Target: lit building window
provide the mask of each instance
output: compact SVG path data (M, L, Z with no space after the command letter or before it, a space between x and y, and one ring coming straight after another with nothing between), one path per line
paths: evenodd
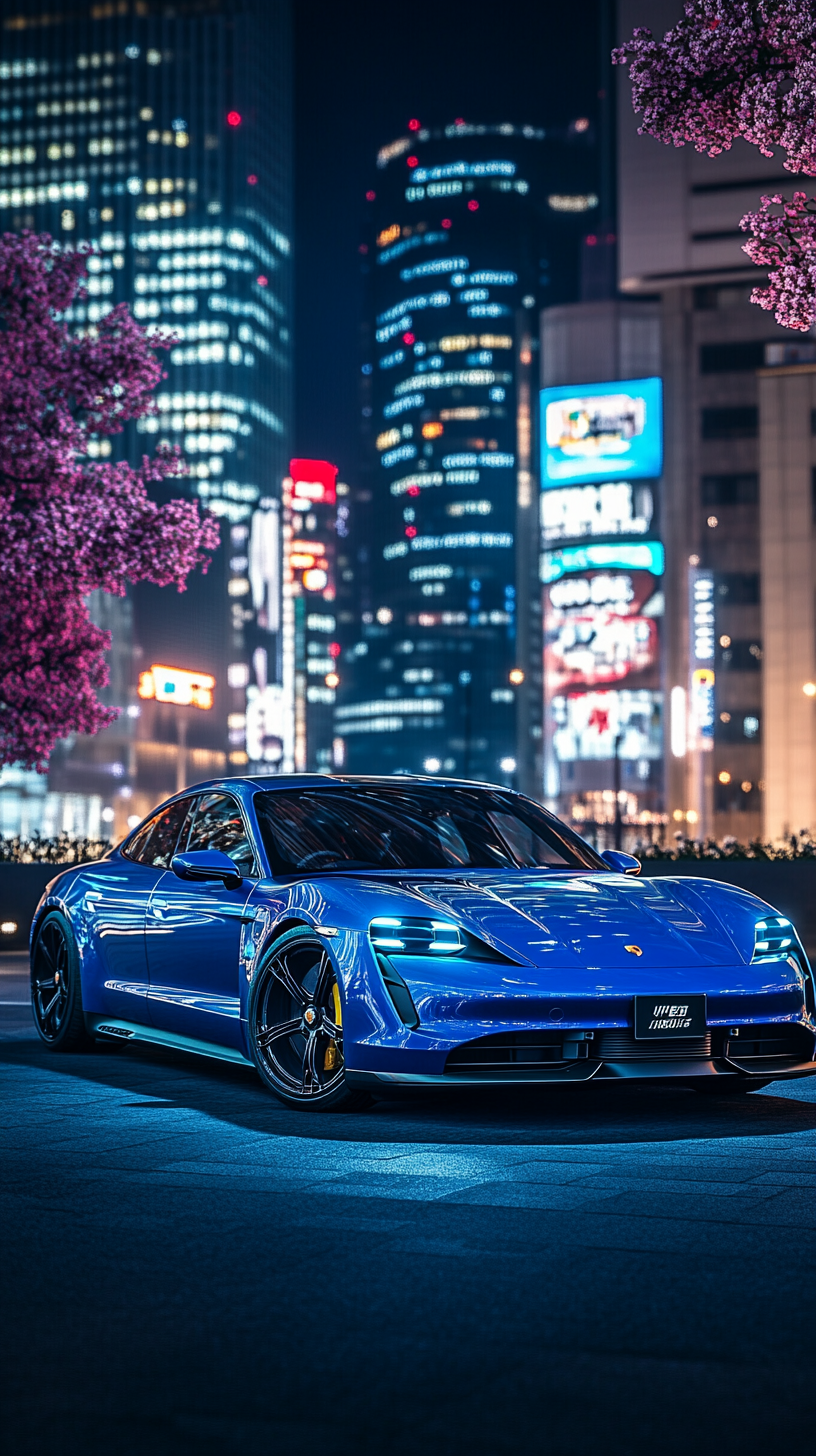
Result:
M598 206L598 195L591 194L551 194L548 198L548 205L553 211L579 213L593 209Z
M463 161L438 166L428 169L416 168L412 178L416 183L441 180L456 177L468 178L477 177L506 176L512 177L516 171L516 163L509 161L495 161L468 163Z
M415 311L429 307L444 307L450 305L450 295L443 291L438 291L428 295L418 295L406 300L388 309L377 318L378 326L387 323L399 317L406 312Z
M425 402L425 396L421 393L415 393L385 406L383 412L385 418L391 418L412 409L419 408L423 406Z
M419 385L424 389L446 388L456 386L477 386L492 385L500 380L510 382L511 375L484 369L466 369L468 370L445 371L402 380L395 385L394 394L398 396L411 392Z
M438 274L451 273L468 268L468 259L464 257L437 259L401 270L400 277L402 281L409 281L416 278Z

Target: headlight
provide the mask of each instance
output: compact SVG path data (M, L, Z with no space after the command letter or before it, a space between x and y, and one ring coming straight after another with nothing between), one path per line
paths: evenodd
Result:
M377 917L370 923L369 934L373 948L382 952L414 955L437 954L448 955L457 953L465 948L465 939L456 924L442 920L395 916L391 917Z
M756 922L755 927L755 942L752 963L784 957L794 948L798 948L798 938L791 921L783 916L772 916Z

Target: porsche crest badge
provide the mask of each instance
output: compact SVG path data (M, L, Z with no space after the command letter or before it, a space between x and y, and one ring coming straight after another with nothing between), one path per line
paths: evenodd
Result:
M639 957L643 954L642 949L638 946L634 944L625 945L625 950L630 953Z

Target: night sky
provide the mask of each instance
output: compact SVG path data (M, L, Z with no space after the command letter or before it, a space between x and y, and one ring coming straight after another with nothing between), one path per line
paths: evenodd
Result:
M353 483L357 446L357 330L360 307L359 245L365 223L365 190L377 184L376 153L381 145L404 133L411 116L430 126L446 125L457 117L493 124L505 121L545 126L596 113L598 82L598 0L455 3L451 0L356 0L344 5L322 0L294 0L295 36L296 306L296 454L331 459Z

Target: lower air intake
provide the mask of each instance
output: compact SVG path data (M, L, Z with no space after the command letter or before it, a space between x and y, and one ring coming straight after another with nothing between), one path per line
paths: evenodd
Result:
M814 1034L805 1026L784 1023L740 1027L739 1036L729 1038L726 1049L727 1056L746 1070L780 1070L785 1061L792 1064L812 1060L814 1055Z
M562 1033L556 1031L510 1032L487 1036L473 1040L457 1048L448 1055L444 1071L449 1074L466 1075L540 1071L562 1068L572 1064L579 1046L585 1057L591 1043L576 1043L571 1061L565 1061Z
M630 1028L597 1031L594 1054L607 1062L691 1060L695 1059L710 1060L712 1052L710 1032L702 1037L637 1040Z

